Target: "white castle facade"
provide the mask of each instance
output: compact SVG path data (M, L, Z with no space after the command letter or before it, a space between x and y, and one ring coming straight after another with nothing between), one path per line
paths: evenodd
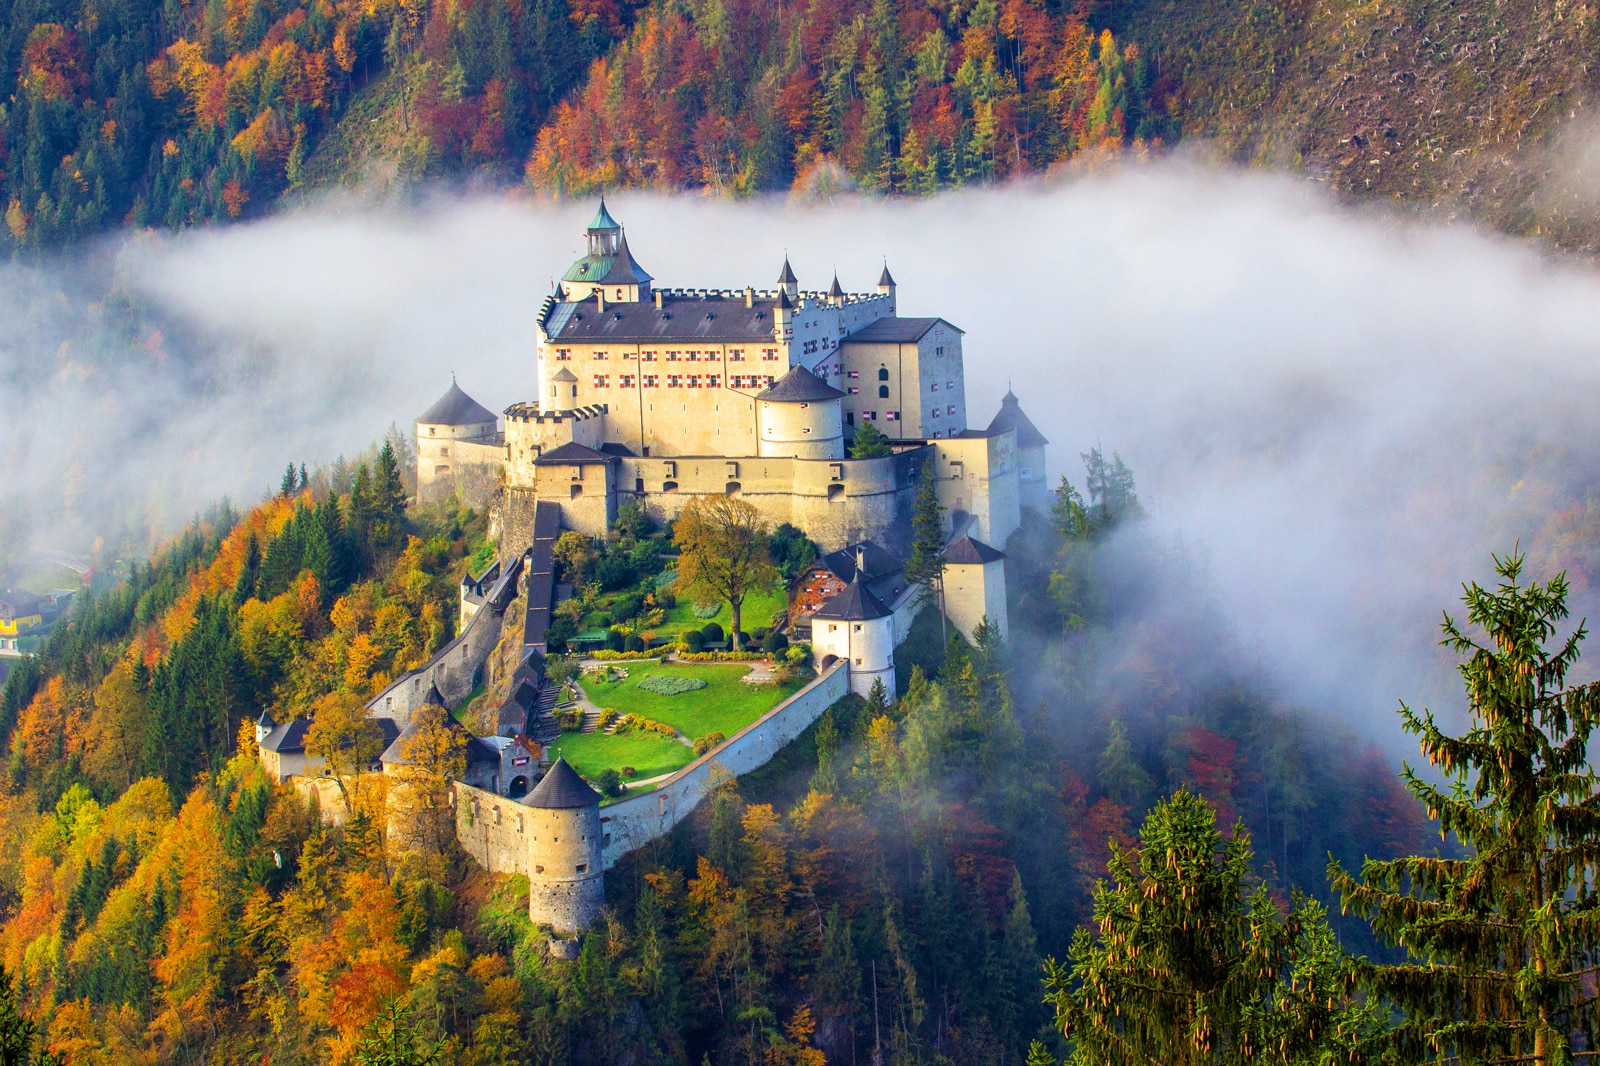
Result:
M786 260L775 288L722 290L659 287L632 256L624 233L603 204L587 230L587 254L572 266L538 311L538 399L509 406L501 420L453 386L417 423L418 495L425 500L459 492L478 503L493 496L500 510L502 556L514 555L532 544L536 503L559 505L561 527L603 536L623 503L636 499L657 522L670 521L694 496L733 495L750 502L772 521L796 524L827 553L864 558L861 547L881 548L873 557L903 559L909 547L912 506L920 481L930 469L949 520L945 612L968 635L985 617L1007 630L1002 547L1021 522L1022 508L1045 506L1045 441L1009 392L998 415L983 429L969 427L961 330L943 318L901 317L888 267L871 293L802 290ZM851 688L863 693L876 677L895 689L892 656L922 599L885 568L843 566L842 588L807 617L817 658L836 657L851 665ZM849 459L850 440L869 422L890 439L892 455Z

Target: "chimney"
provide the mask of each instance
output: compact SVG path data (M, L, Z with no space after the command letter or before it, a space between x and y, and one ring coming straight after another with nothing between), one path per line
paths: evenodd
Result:
M858 578L864 574L864 545L857 545L855 552L855 565Z
M654 299L655 307L659 310L663 308L663 297L662 290L658 289L654 289Z
M744 302L747 309L753 307L753 302L754 292L753 287L747 286L744 293Z
M597 300L597 310L603 313L605 309L605 302L604 291L599 288L594 289Z

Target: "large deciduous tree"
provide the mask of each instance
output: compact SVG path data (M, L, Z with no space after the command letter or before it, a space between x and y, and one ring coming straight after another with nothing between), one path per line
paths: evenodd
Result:
M741 613L743 601L753 591L769 588L779 579L779 571L770 559L767 522L754 506L737 498L723 496L692 499L674 524L674 544L679 551L678 578L688 595L728 600L730 606L732 647L741 647Z
M452 782L465 777L467 733L454 725L446 708L430 703L417 709L410 734L401 739L400 760L393 771L394 781L391 793L392 825L403 828L402 848L418 849L435 856L447 853L455 839L455 820L450 801Z
M352 694L335 692L321 697L313 704L312 721L306 732L305 747L307 755L321 758L332 771L347 812L352 809L347 783L368 768L382 753L384 748L383 735L375 720L368 716L361 697Z
M1575 1036L1595 1048L1596 962L1600 954L1600 908L1594 889L1600 861L1600 810L1587 749L1600 707L1598 683L1565 687L1587 631L1581 624L1559 644L1551 645L1568 614L1565 574L1544 583L1520 584L1524 557L1517 553L1494 560L1501 582L1492 591L1470 582L1464 591L1468 629L1446 614L1441 643L1467 659L1460 666L1471 716L1469 730L1460 738L1443 733L1428 710L1419 715L1401 703L1401 722L1448 784L1436 786L1406 767L1404 782L1446 834L1454 834L1469 850L1464 858L1416 856L1364 863L1359 878L1332 862L1329 875L1346 908L1367 917L1381 938L1406 948L1418 961L1397 965L1363 965L1360 976L1368 987L1403 1013L1403 1021L1384 1041L1408 1061L1430 1058L1489 1063L1570 1063Z

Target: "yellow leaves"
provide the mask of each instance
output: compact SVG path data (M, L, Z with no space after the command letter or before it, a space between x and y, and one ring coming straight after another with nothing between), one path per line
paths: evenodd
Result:
M14 198L10 203L5 213L5 220L8 229L16 240L20 242L25 241L28 231L30 217L23 209L20 200Z

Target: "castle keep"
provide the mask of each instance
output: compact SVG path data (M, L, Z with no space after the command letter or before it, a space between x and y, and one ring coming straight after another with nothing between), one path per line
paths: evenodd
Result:
M485 868L529 876L531 917L563 934L581 931L597 917L604 902L603 870L621 856L668 831L694 808L720 773L740 774L763 765L845 694L898 689L893 655L927 600L904 574L915 498L929 476L947 515L942 604L952 625L970 637L985 622L1007 632L1004 544L1021 523L1022 509L1046 505L1046 442L1009 392L985 429L968 426L961 329L940 317L900 317L895 282L886 265L872 293L845 293L835 277L827 290L803 290L786 259L774 287L721 290L660 287L633 256L624 232L602 203L587 231L587 251L537 309L537 396L495 415L455 385L416 420L418 497L425 501L455 495L498 511L501 551L487 573L461 581L462 630L424 666L400 676L367 704L388 745L375 769L403 773L417 708L462 704L482 681L485 662L502 639L506 613L522 592L521 652L492 737L467 739L466 777L452 787L457 839ZM791 522L821 547L823 556L790 589L786 626L793 639L811 641L817 671L806 686L648 791L607 805L570 765L545 753L560 731L551 713L558 696L544 676L545 641L556 592L552 547L563 528L603 537L630 500L660 524L673 520L693 497L737 496L777 523ZM264 714L257 730L262 759L275 778L315 785L331 771L305 752L306 719L279 725ZM888 439L889 454L851 459L852 440L870 423Z

